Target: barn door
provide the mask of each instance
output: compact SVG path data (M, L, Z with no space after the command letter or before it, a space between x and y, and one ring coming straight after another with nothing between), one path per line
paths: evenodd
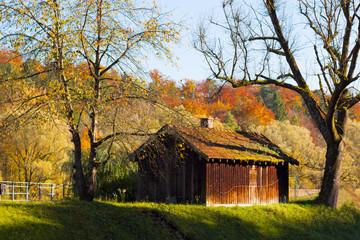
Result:
M249 171L249 202L250 204L254 204L258 203L257 198L257 170L255 165L252 165Z

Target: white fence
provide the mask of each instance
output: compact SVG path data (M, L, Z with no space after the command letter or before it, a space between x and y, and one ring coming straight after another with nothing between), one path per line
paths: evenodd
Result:
M74 198L74 189L72 185L66 184L45 183L25 182L4 181L0 181L0 201L37 201L60 200L68 198Z

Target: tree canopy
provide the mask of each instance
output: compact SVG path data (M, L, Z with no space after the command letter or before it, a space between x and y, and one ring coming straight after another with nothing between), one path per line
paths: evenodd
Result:
M29 88L35 90L28 94L19 95L17 100L11 103L18 104L8 119L13 121L24 115L29 116L38 113L40 108L45 108L67 123L74 151L74 177L81 200L92 200L95 195L97 168L108 161L98 161L97 150L106 142L113 143L116 137L134 135L146 135L148 130L145 117L138 117L143 113L137 109L125 107L134 104L138 104L150 98L139 75L149 53L171 59L168 43L177 41L180 25L169 20L168 15L162 12L155 2L149 3L115 0L96 0L78 1L58 0L36 1L20 0L0 1L1 21L0 39L3 45L16 51L20 56L30 60L34 59L40 63L42 68L29 73L8 76L1 81L11 84L37 76L46 76L43 88ZM81 145L83 137L88 137L91 149L85 154ZM83 168L84 160L88 161L88 171L85 177ZM109 157L113 144L107 144Z

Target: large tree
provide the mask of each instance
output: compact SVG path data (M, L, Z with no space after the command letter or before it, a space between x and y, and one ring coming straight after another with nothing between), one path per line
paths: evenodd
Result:
M359 70L356 64L359 56L360 42L360 27L359 14L360 2L347 0L290 1L263 0L260 8L254 3L241 2L237 8L234 0L223 1L224 21L211 19L207 25L200 25L195 46L204 56L212 72L214 78L229 82L234 88L252 85L266 85L271 84L292 90L301 96L307 107L312 118L324 139L326 143L326 162L318 202L331 206L336 207L339 188L344 145L344 136L349 107L350 108L360 101L360 94L354 88L354 82L359 79ZM325 103L325 107L321 106L317 98L310 88L314 82L318 83ZM211 39L208 35L210 30L214 30ZM294 6L298 11L293 12Z
M81 200L91 200L95 197L97 169L109 159L98 159L98 149L103 146L107 147L108 157L111 157L111 148L115 140L122 136L147 134L144 121L135 118L141 114L140 104L148 98L143 84L134 73L139 73L148 53L171 58L167 43L176 41L178 34L178 25L171 22L155 3L141 5L127 0L89 0L81 1L59 0L32 1L28 0L0 0L0 17L1 23L0 38L3 44L11 49L15 49L27 59L34 58L46 67L41 70L15 78L2 79L2 82L11 83L46 73L46 87L41 94L23 97L14 103L21 103L12 116L13 118L36 113L38 108L43 106L55 115L65 121L70 132L74 155L74 177ZM90 140L90 151L84 152L81 145L83 136ZM138 104L137 109L130 108L130 104ZM84 172L84 163L89 168Z

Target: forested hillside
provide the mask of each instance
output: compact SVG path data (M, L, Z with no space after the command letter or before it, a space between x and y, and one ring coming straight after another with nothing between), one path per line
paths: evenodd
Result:
M290 180L293 187L295 177L305 188L319 188L324 164L325 144L313 123L299 95L288 90L270 86L255 86L234 89L229 84L222 84L213 80L205 80L198 82L186 78L178 83L156 70L152 70L146 81L123 76L115 71L110 72L111 79L122 79L122 92L125 96L114 105L102 105L108 112L99 118L98 137L112 132L115 125L125 132L134 134L119 134L98 148L98 158L105 164L99 168L97 197L121 200L135 200L136 184L136 164L127 160L127 155L143 142L151 134L167 123L182 124L197 124L200 117L213 117L216 121L215 127L236 130L256 131L264 134L301 162L300 166L291 169ZM42 100L39 96L51 97L54 86L50 86L52 75L46 73L48 67L36 61L23 58L15 51L4 48L0 50L0 76L2 76L0 92L0 118L1 126L0 155L1 159L0 180L42 182L73 183L73 152L71 148L71 137L61 114L61 106ZM342 176L343 184L359 187L360 157L360 137L357 133L360 129L360 107L358 103L351 111L350 124L346 138L346 153ZM75 90L79 92L79 96L76 100L77 108L86 108L89 104L86 93L88 89L85 64L72 65L82 82ZM91 146L87 125L83 124L79 126L81 137L81 148L84 153L89 153ZM116 97L115 87L116 81L110 82L106 87L110 97ZM84 154L85 173L87 168ZM25 75L31 77L23 81ZM317 90L314 94L320 94Z

